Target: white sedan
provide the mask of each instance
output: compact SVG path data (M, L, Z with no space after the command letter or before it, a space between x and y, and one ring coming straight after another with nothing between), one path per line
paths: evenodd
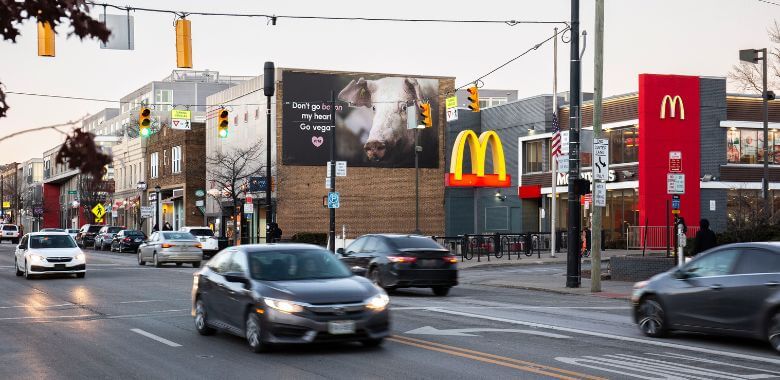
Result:
M37 275L60 274L75 274L79 278L84 278L86 273L86 260L85 255L78 247L74 239L67 232L38 232L25 235L16 248L14 260L15 264L16 276L24 275L28 280Z

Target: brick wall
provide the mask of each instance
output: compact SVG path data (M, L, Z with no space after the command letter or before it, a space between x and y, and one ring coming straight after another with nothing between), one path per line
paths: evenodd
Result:
M655 275L666 271L674 267L676 263L674 258L660 257L615 256L610 258L610 270L611 280L618 281L641 281L646 280Z
M348 177L337 177L336 188L341 196L340 208L336 212L337 231L341 231L342 225L346 225L347 236L351 238L361 234L387 232L413 232L415 225L415 168L372 168L348 167ZM329 191L325 187L326 166L298 166L280 165L278 177L277 222L287 238L298 232L328 232L329 210L322 207L322 198ZM420 169L420 227L423 233L440 235L444 233L445 210L444 206L445 140L445 95L454 90L454 78L435 77L439 80L438 114L439 146L439 168ZM278 80L276 92L276 144L281 147L283 135L282 122L283 88ZM279 148L276 162L282 163L281 152Z

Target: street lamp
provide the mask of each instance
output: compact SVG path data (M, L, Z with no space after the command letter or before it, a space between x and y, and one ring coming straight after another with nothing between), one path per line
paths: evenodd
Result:
M764 169L762 183L762 191L765 204L765 212L770 213L768 185L769 177L768 123L768 100L775 100L775 93L767 90L767 48L761 49L748 49L740 50L739 55L741 61L757 64L760 59L762 62L762 103L763 125L763 131L764 141L763 145L764 159ZM759 57L759 51L762 55Z
M155 200L156 214L157 218L156 219L156 223L158 231L162 229L161 220L160 199L160 194L161 188L158 184L154 187L156 195Z
M147 184L143 181L139 181L137 184L137 189L139 192L138 213L138 217L137 221L138 227L140 230L142 226L142 221L143 219L141 214L141 210L143 195L147 188Z

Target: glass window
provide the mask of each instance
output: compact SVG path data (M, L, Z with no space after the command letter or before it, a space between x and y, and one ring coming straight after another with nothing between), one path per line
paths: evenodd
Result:
M753 249L749 249L742 252L739 259L739 262L735 271L736 274L776 273L780 273L780 254L764 250Z
M234 251L232 255L232 259L230 260L227 268L227 272L233 272L246 273L246 267L245 260L241 251Z
M337 257L323 249L310 249L297 250L269 251L248 251L248 258L251 277L257 280L274 281L304 280L315 279L343 278L352 276L352 274Z
M686 265L684 270L692 277L706 277L727 275L732 273L732 269L736 260L738 252L736 250L728 249L713 252L705 255L700 258L693 261Z
M412 248L435 249L443 249L443 247L430 238L421 236L401 236L397 237L392 237L388 238L391 243L396 247L400 249Z
M349 245L347 247L344 252L359 252L362 247L368 239L365 237L358 239L354 241Z
M214 236L214 234L212 230L208 228L200 228L196 229L192 229L188 232L195 236Z
M363 247L360 252L366 252L370 253L371 252L375 252L377 249L378 243L379 243L377 238L375 237L369 237L367 241Z
M541 140L533 141L524 142L525 146L523 150L524 154L524 158L525 166L524 173L542 172L544 168L543 167L543 145L545 141Z
M740 130L740 151L741 149L740 163L747 164L754 164L758 163L757 158L757 147L758 131L754 130Z
M162 235L166 240L194 240L197 238L188 232L163 232Z
M180 173L181 171L181 146L177 146L172 148L172 173Z
M39 249L69 248L73 248L77 247L75 241L68 235L34 235L30 237L30 248Z
M217 273L225 273L229 266L231 261L231 255L235 253L235 250L226 250L219 253L210 260L207 265L210 269Z
M150 154L150 177L153 178L158 178L159 156L157 152Z

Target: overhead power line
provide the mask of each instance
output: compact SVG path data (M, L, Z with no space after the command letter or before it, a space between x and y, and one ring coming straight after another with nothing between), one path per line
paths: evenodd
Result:
M766 0L757 0L757 1L768 4L778 6L780 6L780 3L770 1Z

